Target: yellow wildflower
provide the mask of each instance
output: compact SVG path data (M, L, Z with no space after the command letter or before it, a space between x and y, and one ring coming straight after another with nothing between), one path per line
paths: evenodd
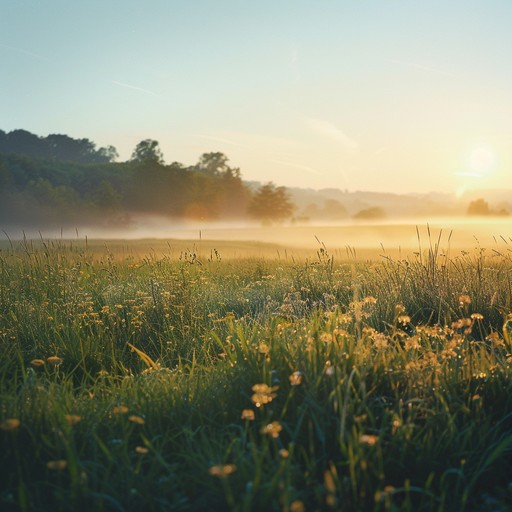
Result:
M370 446L374 446L377 442L378 440L378 436L374 435L373 435L364 434L359 437L359 442L362 444L366 444Z
M81 421L81 416L74 414L66 414L65 417L67 424L70 426L74 425Z
M17 429L21 424L20 420L16 418L9 418L0 423L0 429L5 430L3 431L8 431Z
M277 386L273 386L271 387L265 384L255 384L251 389L255 392L251 397L252 402L258 407L262 405L270 403L273 399L277 396L275 392L279 387Z
M241 414L241 419L246 420L253 421L255 418L255 414L253 410L251 409L244 409Z
M282 425L278 422L274 421L266 425L261 428L260 433L271 436L273 438L278 438L279 434L282 429Z
M47 358L47 362L51 364L56 366L61 364L63 361L63 359L57 356L51 356Z
M224 478L234 473L237 469L236 465L232 464L228 464L224 465L215 465L210 467L208 471L209 471L210 475L221 478Z
M59 459L61 460L52 460L47 462L47 467L49 470L58 471L64 470L67 466L67 461L65 460Z
M293 386L297 386L301 384L302 382L302 373L299 371L294 371L289 377L290 384Z
M127 406L123 405L118 405L120 406L114 406L112 410L113 413L116 414L125 414L127 413L129 409Z
M145 424L145 419L140 416L136 415L132 415L128 417L128 420L136 424L142 425Z

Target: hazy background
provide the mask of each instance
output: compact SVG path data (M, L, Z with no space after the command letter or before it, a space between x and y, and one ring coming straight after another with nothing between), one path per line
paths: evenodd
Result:
M194 1L157 0L139 1L2 0L0 10L1 130L22 128L42 136L61 132L77 138L89 137L100 146L115 145L122 160L128 159L137 141L148 138L159 140L167 163L178 161L191 166L203 152L222 151L228 155L232 164L241 168L245 179L298 187L425 193L433 191L462 195L466 189L511 188L512 138L512 30L512 4L509 0L353 1L284 0L251 2L238 0Z

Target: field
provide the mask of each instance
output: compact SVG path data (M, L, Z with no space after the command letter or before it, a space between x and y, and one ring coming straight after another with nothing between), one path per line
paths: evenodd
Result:
M507 511L512 499L512 241L506 237L453 245L448 236L413 228L407 249L350 247L348 235L334 248L325 230L314 248L300 249L268 244L280 240L222 242L205 233L192 241L165 240L125 241L74 240L2 241L0 256L0 510L33 511L133 511L313 511L317 510L376 511Z

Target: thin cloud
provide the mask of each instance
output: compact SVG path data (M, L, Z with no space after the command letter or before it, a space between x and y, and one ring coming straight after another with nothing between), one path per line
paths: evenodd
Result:
M448 72L434 67L428 66L421 64L412 62L408 62L394 59L385 59L386 62L390 63L409 67L439 74L447 76L453 76Z
M347 149L352 150L356 150L359 148L359 144L334 124L329 121L312 118L304 118L304 120L309 127L316 132L329 138L339 143Z
M192 135L195 137L222 143L231 145L239 147L247 148L248 146L244 144L231 140L225 138L207 135Z
M162 98L163 97L152 91L129 84L113 80L109 80L109 83L113 84L117 86L137 91L149 95L160 98Z
M276 163L290 167L305 171L311 174L322 176L324 174L323 173L313 168L304 165L286 161L273 159L271 162Z
M49 59L41 55L31 51L21 48L8 45L1 43L0 42L0 47L8 49L37 59L42 60L46 62L51 62Z

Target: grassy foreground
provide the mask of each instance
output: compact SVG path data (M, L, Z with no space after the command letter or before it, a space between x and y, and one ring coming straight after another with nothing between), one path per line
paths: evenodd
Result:
M337 261L323 247L315 257L301 261L255 258L224 259L216 250L204 256L189 250L169 257L118 255L61 242L9 246L0 251L0 510L87 510L112 511L153 510L313 511L317 510L506 511L512 501L512 261L511 250L444 256L437 246L406 260L383 259L379 262Z

